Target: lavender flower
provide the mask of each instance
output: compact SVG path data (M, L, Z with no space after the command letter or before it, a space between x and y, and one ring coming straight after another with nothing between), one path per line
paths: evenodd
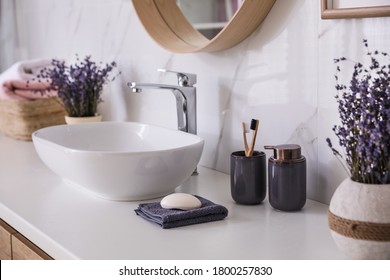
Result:
M103 66L102 64L98 65L93 61L91 60L91 56L86 56L82 62L79 58L80 57L76 56L77 62L73 65L67 66L64 61L53 59L52 62L52 67L42 69L38 79L46 79L51 85L51 89L58 91L58 96L65 108L69 116L74 117L82 117L95 116L97 111L97 107L100 102L102 102L101 96L104 84L114 80L115 76L111 79L109 78L109 74L117 64L112 62Z
M367 40L363 40L364 45L371 63L368 67L358 62L354 64L354 69L349 86L339 83L338 74L335 75L338 94L336 98L341 121L341 125L334 125L333 130L338 138L340 146L344 149L346 163L350 172L351 179L355 181L370 184L390 184L390 178L390 68L389 57L387 53L378 51L372 52L369 51ZM344 57L335 60L337 73L341 71L339 64L347 61L352 62ZM327 142L333 153L339 157L342 157L340 153L334 149L328 137ZM380 57L387 60L387 64L381 66L379 60Z

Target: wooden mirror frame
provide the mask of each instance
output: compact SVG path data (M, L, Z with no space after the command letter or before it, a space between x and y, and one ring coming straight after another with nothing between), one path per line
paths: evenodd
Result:
M208 52L212 52L224 50L235 46L249 36L262 22L266 17L274 4L277 0L244 0L241 6L223 29L214 38L210 40L205 37L190 24L176 4L176 0L132 0L134 8L142 24L151 37L160 45L169 51L177 53Z
M329 8L327 0L321 0L321 19L340 19L355 18L378 17L385 17L390 16L390 5L384 6L365 7L347 8L341 8L337 9Z

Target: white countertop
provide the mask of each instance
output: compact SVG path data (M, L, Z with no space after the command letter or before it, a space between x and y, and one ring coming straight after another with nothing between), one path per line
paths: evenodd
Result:
M186 183L176 190L202 196L229 209L228 218L220 221L165 230L137 216L134 211L140 202L117 202L104 200L67 185L41 162L31 142L17 141L0 134L0 217L55 259L228 259L341 259L345 258L333 242L327 224L327 205L308 200L302 211L290 213L277 211L271 208L266 199L263 204L252 206L237 205L230 196L230 176L225 174L203 167L198 167L199 175L191 177Z

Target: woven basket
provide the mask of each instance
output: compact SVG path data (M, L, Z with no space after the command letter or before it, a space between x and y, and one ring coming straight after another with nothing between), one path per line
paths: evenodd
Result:
M15 139L22 140L31 141L33 132L41 128L66 123L64 118L66 112L58 99L54 97L50 98L47 98L30 101L8 100L0 100L0 129L7 135Z

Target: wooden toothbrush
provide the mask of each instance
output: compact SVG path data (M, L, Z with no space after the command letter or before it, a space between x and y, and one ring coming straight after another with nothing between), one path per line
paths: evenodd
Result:
M250 131L247 130L247 127L245 123L246 122L242 122L242 129L244 144L245 156L248 157L249 149L247 141L246 133Z
M252 133L252 141L251 146L248 152L248 155L246 156L251 157L253 155L256 139L257 134L259 125L259 120L255 119L252 119L251 122L250 128L253 132Z

